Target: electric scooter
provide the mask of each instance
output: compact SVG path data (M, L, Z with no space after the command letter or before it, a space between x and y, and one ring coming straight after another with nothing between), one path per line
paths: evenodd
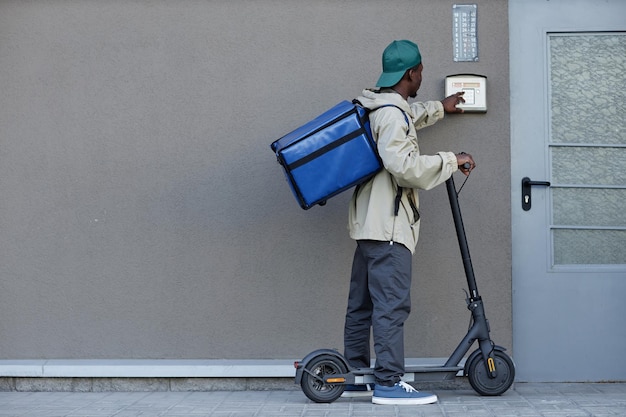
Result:
M446 181L446 186L457 235L469 291L466 298L467 306L471 313L472 321L468 332L444 364L440 366L407 366L402 380L406 382L433 382L454 380L459 372L463 371L463 375L468 377L471 386L479 394L485 396L498 396L507 391L513 383L515 375L515 366L512 360L505 352L505 348L494 344L490 337L490 328L485 313L483 302L478 290L469 251L453 176ZM310 353L302 360L294 363L296 370L295 383L300 385L303 392L310 400L320 403L330 403L339 398L347 385L374 384L374 368L353 368L339 352L329 349L320 349ZM476 340L479 347L469 355L463 367L459 365Z

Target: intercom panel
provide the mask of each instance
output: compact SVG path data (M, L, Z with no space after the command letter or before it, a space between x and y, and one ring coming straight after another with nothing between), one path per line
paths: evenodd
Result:
M462 108L466 112L487 112L486 87L487 76L472 74L457 74L446 77L445 88L445 95L446 97L461 91L465 92L463 96L465 103L460 104L456 107Z

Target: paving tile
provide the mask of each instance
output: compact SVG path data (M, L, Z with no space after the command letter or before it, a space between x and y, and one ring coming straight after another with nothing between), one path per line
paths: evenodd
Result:
M436 391L440 401L436 404L420 406L382 406L372 404L369 399L340 399L331 404L318 404L308 400L301 391L179 391L175 390L162 392L0 392L0 417L170 417L355 417L579 417L626 417L626 384L523 384L517 383L513 389L499 397L482 397L470 390L446 390Z

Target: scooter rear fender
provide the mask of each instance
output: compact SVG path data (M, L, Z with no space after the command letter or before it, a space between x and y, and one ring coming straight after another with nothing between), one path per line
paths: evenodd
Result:
M328 355L333 356L339 360L345 365L346 369L350 370L351 368L348 364L346 360L338 351L331 349L319 349L312 352L305 356L302 360L297 362L295 380L295 384L300 384L304 370L310 361L317 357L324 355Z

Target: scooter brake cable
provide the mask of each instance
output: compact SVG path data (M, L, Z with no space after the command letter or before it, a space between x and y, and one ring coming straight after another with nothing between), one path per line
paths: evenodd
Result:
M469 178L470 174L471 176L471 171L470 171L462 184L456 193L457 193L457 197L458 196L466 183Z

